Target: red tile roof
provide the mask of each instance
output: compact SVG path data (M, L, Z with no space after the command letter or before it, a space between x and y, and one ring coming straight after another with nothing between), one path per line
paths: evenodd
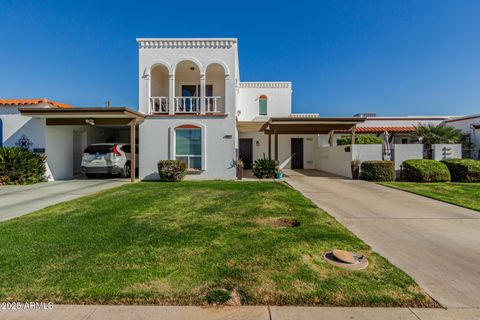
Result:
M355 131L357 133L382 133L386 131L390 132L391 133L409 133L415 131L415 127L411 126L406 126L402 127L398 126L397 127L393 126L380 126L378 127L357 127ZM339 130L335 132L348 132L351 130Z
M42 103L46 103L51 105L57 108L72 108L74 107L68 104L52 101L45 98L39 98L37 99L0 99L0 105L9 105L13 106L30 105L34 105Z

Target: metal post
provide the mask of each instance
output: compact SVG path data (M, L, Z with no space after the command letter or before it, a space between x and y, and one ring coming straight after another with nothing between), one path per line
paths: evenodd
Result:
M351 129L351 137L352 141L351 143L352 145L355 144L356 136L356 125L354 125Z

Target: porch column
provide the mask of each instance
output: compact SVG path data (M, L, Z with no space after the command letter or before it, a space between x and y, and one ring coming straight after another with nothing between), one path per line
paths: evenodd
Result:
M278 133L275 129L274 134L274 139L275 147L274 145L275 151L275 160L278 161Z
M351 129L351 133L352 145L355 144L356 136L356 125L354 125Z
M206 78L205 74L200 74L200 114L205 114L206 112L206 105L205 101L206 91Z
M148 105L147 109L148 114L154 113L151 111L153 110L152 106L151 95L151 75L149 74L148 73L145 77L146 82L147 80L148 94L148 102L147 100Z
M130 123L130 141L131 151L130 156L131 154L130 165L130 171L131 169L130 176L131 182L135 182L135 178L136 160L136 119L132 119Z
M268 133L268 159L271 160L271 133Z
M334 134L334 130L331 130L328 135L328 140L329 146L333 146L333 140Z
M169 74L169 114L171 115L175 114L175 74L173 73L174 74Z

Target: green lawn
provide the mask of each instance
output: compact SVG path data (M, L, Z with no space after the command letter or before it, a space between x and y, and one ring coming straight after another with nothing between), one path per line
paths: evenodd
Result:
M280 183L210 181L205 182L157 183L136 183L50 207L20 218L0 223L0 300L27 301L45 300L60 303L123 303L188 305L205 303L215 290L222 289L237 291L243 304L374 306L437 306L434 302L420 290L411 278L378 255L330 216L318 209L298 192ZM323 261L321 257L324 252L334 248L346 249L369 255L370 266L366 270L353 272L339 269ZM299 219L301 226L294 228L273 228L270 223L278 217Z
M475 210L480 211L480 183L457 183L453 182L447 183L426 183L404 182L386 182L380 184L387 186L407 191L442 201L450 203Z

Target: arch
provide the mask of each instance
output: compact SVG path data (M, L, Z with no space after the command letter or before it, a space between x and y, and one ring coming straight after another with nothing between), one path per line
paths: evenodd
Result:
M172 72L176 72L177 66L183 62L184 62L188 61L194 63L198 68L198 69L202 75L204 73L203 64L197 59L193 57L181 57L183 58L179 58L173 67Z
M150 111L154 113L168 113L168 101L170 86L169 75L169 71L167 66L160 63L151 66L150 74L149 89L150 102Z
M171 64L164 60L158 59L154 61L150 64L149 70L149 74L151 74L151 71L156 67L161 65L167 68L167 69L170 75L171 74L175 71L174 70Z
M260 95L258 99L260 100L261 99L267 99L268 101L268 96L264 94L263 94L261 95Z
M206 72L209 66L213 64L217 64L223 67L225 75L225 77L227 77L231 74L230 73L228 66L223 60L217 59L212 59L207 62L204 72L203 70L203 73L207 73Z

